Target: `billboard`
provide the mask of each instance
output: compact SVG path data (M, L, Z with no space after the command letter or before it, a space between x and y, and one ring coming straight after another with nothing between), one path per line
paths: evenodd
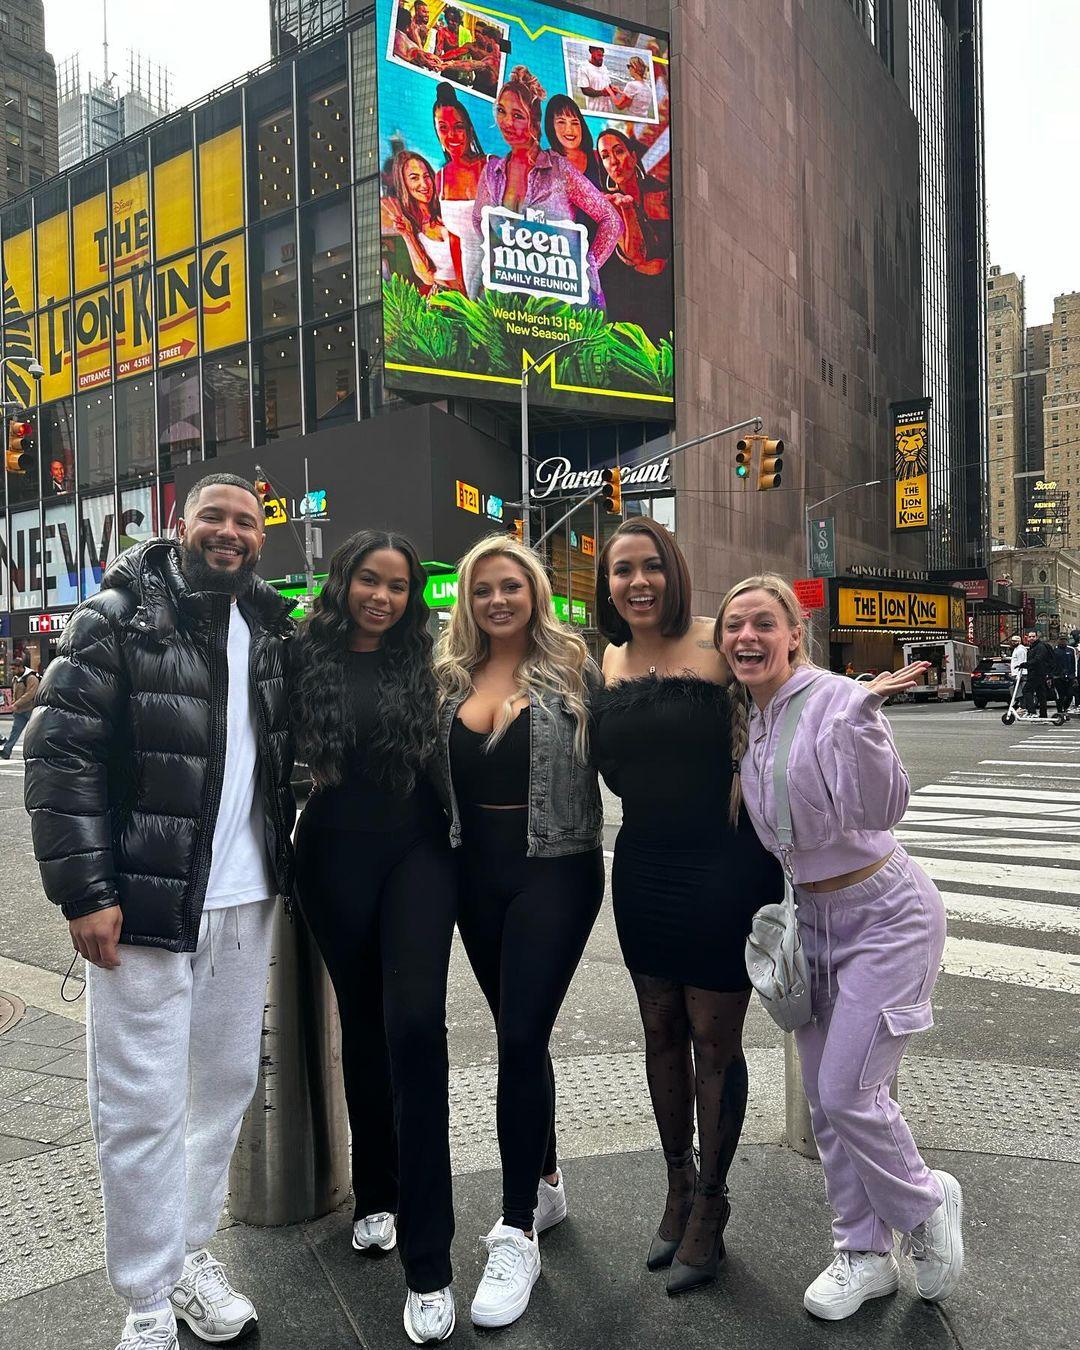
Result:
M555 406L662 418L674 415L674 344L669 69L667 36L533 0L511 0L497 6L430 0L377 0L381 255L387 384L419 391L514 399L527 369L532 400Z
M929 495L929 415L931 399L891 404L894 445L894 531L925 531L929 529L930 500Z

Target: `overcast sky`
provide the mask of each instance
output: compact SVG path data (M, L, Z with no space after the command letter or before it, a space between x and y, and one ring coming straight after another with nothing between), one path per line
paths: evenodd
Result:
M1080 133L1080 90L1072 58L1080 48L1080 0L984 0L985 116L989 261L1025 276L1028 324L1049 321L1055 294L1080 289L1080 176L1076 162ZM174 76L174 104L179 107L269 59L269 0L184 0L173 8L151 0L109 0L110 69L124 76L129 46L168 65ZM102 0L44 0L48 45L58 62L78 50L83 73L102 71ZM611 1L602 8L618 10Z

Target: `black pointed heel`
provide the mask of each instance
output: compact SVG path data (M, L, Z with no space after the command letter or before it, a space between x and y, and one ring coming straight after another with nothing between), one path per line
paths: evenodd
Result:
M726 1256L725 1246L722 1232L718 1232L716 1241L709 1259L702 1265L687 1265L679 1261L677 1257L672 1259L666 1286L666 1291L669 1296L676 1296L715 1281L718 1273L719 1262Z
M647 1269L652 1272L668 1268L671 1264L682 1238L682 1230L675 1239L664 1239L659 1230L652 1238L646 1261ZM667 1165L669 1190L668 1204L670 1205L673 1180L673 1174L684 1172L689 1169L691 1173L689 1192L691 1200L696 1189L697 1179L694 1149L678 1154L664 1154ZM687 1208L687 1220L690 1214Z
M648 1271L656 1271L670 1267L682 1237L671 1240L664 1239L658 1231L653 1237L649 1250L646 1263Z

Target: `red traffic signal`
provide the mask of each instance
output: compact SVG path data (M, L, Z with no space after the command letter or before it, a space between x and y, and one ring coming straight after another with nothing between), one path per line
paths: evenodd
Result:
M6 466L8 474L25 474L33 468L35 450L33 425L30 421L12 419L8 425L8 437L6 451Z

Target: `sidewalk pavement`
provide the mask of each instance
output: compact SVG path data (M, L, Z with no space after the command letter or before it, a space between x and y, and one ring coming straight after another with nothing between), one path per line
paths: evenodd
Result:
M968 1268L958 1293L937 1308L918 1300L906 1261L900 1294L868 1304L843 1324L818 1323L801 1309L802 1289L829 1259L829 1215L820 1168L781 1146L781 1097L761 1077L776 1061L751 1057L755 1099L730 1178L733 1213L727 1236L728 1258L715 1285L675 1300L665 1297L663 1274L648 1274L643 1259L664 1200L661 1156L611 1110L607 1149L591 1156L563 1156L571 1217L542 1238L543 1274L524 1319L502 1332L479 1332L468 1321L468 1304L483 1267L478 1238L497 1216L499 1177L490 1164L478 1170L460 1128L461 1116L491 1118L491 1102L455 1100L455 1193L458 1234L454 1246L459 1323L451 1344L463 1347L497 1339L503 1350L718 1350L806 1350L872 1346L877 1350L1072 1350L1076 1343L1080 1194L1075 1121L1065 1121L1053 1159L994 1153L991 1128L984 1149L926 1149L931 1163L955 1172L966 1188ZM23 1005L15 994L0 998L0 1343L8 1350L63 1350L115 1346L124 1313L104 1279L99 1191L85 1101L83 1027L78 1018ZM351 1210L345 1208L316 1222L275 1230L225 1222L214 1246L239 1287L252 1295L260 1312L259 1330L246 1343L267 1350L375 1350L408 1345L400 1321L405 1289L397 1256L359 1258L349 1246ZM573 1078L572 1061L561 1060L556 1072ZM182 1329L184 1350L201 1344ZM605 1093L591 1107L603 1120Z

